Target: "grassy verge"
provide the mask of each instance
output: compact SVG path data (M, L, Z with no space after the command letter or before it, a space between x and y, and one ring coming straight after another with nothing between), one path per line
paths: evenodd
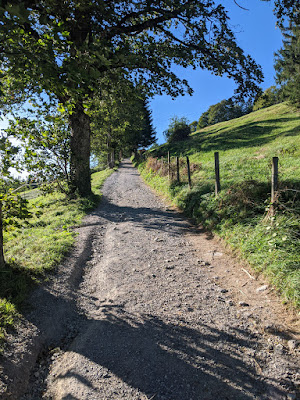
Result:
M208 127L194 134L187 141L171 145L164 145L152 152L150 158L139 165L139 170L146 181L196 221L216 233L247 259L255 270L264 274L278 288L284 299L300 308L300 168L299 164L300 152L300 114L292 110L284 103L252 113L241 118ZM168 150L173 155L189 155L191 164L193 188L189 190L187 183L187 172L184 158L181 159L181 184L168 180L166 165L162 169L160 156L166 156ZM270 201L271 159L275 156L279 156L280 191L276 213L271 217L269 213ZM220 158L221 192L217 199L214 194L214 151L219 151ZM175 161L173 157L172 169L174 178Z
M8 262L5 270L0 272L0 351L3 346L6 330L13 327L21 311L22 304L32 286L46 278L47 273L55 268L74 244L75 234L73 228L79 226L84 216L99 203L101 196L101 187L105 180L114 170L107 170L92 174L92 184L93 196L88 199L67 199L63 194L57 193L44 196L40 196L29 201L29 207L34 217L24 221L18 221L18 226L5 230L4 235L5 257Z

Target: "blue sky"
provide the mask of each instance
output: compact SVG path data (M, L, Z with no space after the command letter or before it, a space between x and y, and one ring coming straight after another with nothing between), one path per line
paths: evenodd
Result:
M254 58L257 63L261 65L265 78L261 88L266 89L274 84L274 52L278 50L282 45L282 36L280 30L276 26L276 21L273 11L273 1L269 2L265 2L260 0L237 0L237 3L250 10L246 11L238 7L233 0L225 0L221 2L229 11L229 15L231 19L231 26L236 35L237 41L240 47ZM210 105L215 104L224 99L231 97L234 93L235 85L233 81L225 77L217 77L206 71L178 68L175 70L181 78L187 79L194 92L193 96L186 95L173 100L169 97L165 95L161 96L157 96L151 101L150 106L153 118L153 123L157 133L158 143L162 143L165 141L162 132L167 129L170 119L174 116L183 117L187 117L190 122L198 120L201 114L208 109Z
M223 0L222 3L229 11L232 29L236 34L238 44L243 48L245 52L251 55L262 67L265 79L262 85L264 90L274 84L274 70L273 66L274 58L274 52L278 50L282 44L282 36L280 31L276 26L276 21L273 11L273 0L269 2L258 0L237 0L238 4L250 10L246 11L238 7L233 0ZM163 131L167 129L170 119L174 116L183 117L187 117L190 122L198 120L201 114L209 108L209 106L232 96L234 92L235 86L234 82L225 77L216 77L207 71L187 69L176 67L175 70L181 78L187 79L194 92L193 96L181 96L174 100L165 95L161 96L157 96L151 101L150 106L153 114L153 123L157 133L158 143L164 143ZM0 120L0 129L6 126L8 122Z

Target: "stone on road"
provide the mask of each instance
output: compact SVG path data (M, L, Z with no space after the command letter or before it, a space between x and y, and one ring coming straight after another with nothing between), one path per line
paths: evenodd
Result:
M221 290L208 273L211 263L204 263L196 256L194 247L185 233L192 228L176 212L168 208L143 182L129 161L125 161L119 170L108 178L103 188L104 198L99 208L85 219L85 225L93 225L91 256L84 273L76 298L79 325L77 334L52 360L41 397L48 399L85 399L168 400L285 399L296 390L289 376L295 375L295 360L288 358L284 351L271 350L267 339L250 326L246 316L241 315L241 307L228 301L228 290Z

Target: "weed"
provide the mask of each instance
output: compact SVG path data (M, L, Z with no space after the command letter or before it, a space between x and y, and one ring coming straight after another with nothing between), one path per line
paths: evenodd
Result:
M139 166L142 175L147 182L181 208L187 215L222 237L246 259L250 262L254 269L265 274L280 291L284 297L299 307L300 303L300 172L299 164L300 150L300 115L283 103L249 114L237 119L210 126L194 134L186 141L171 145L162 145L150 153L152 157ZM181 158L180 185L173 178L170 182L166 176L160 173L157 167L149 170L148 163L153 166L158 165L161 156L166 156L168 150L172 156L172 169L176 155L189 155L191 165L195 165L192 170L193 190L188 189L185 163L185 158ZM274 156L279 156L279 180L280 184L275 213L267 213L270 207L271 177L271 161ZM214 151L219 151L220 160L221 192L217 199L214 194Z
M3 347L5 332L14 325L15 321L22 310L22 306L29 292L35 284L42 282L48 273L54 270L71 248L74 242L75 234L73 228L79 226L84 215L98 204L101 198L100 188L105 180L114 170L106 170L92 174L92 186L94 193L88 198L68 199L65 195L56 192L29 200L29 209L32 216L26 220L18 220L16 224L7 227L4 233L4 248L7 261L6 268L0 271L0 352Z

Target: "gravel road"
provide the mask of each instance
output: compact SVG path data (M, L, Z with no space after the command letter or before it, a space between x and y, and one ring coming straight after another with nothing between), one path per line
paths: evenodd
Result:
M297 388L300 380L297 341L279 334L268 333L255 323L249 313L250 305L245 302L238 303L229 289L222 287L212 271L215 263L222 263L223 252L218 249L213 250L214 257L208 257L216 243L205 233L197 232L175 211L162 202L143 182L129 161L125 160L118 171L109 177L103 188L104 197L100 207L87 217L79 230L77 247L68 262L73 268L66 266L49 285L33 295L32 301L40 311L32 310L27 320L38 332L37 337L43 336L43 349L31 374L28 392L19 398L23 400L44 399L65 399L188 400L265 399L298 399Z

